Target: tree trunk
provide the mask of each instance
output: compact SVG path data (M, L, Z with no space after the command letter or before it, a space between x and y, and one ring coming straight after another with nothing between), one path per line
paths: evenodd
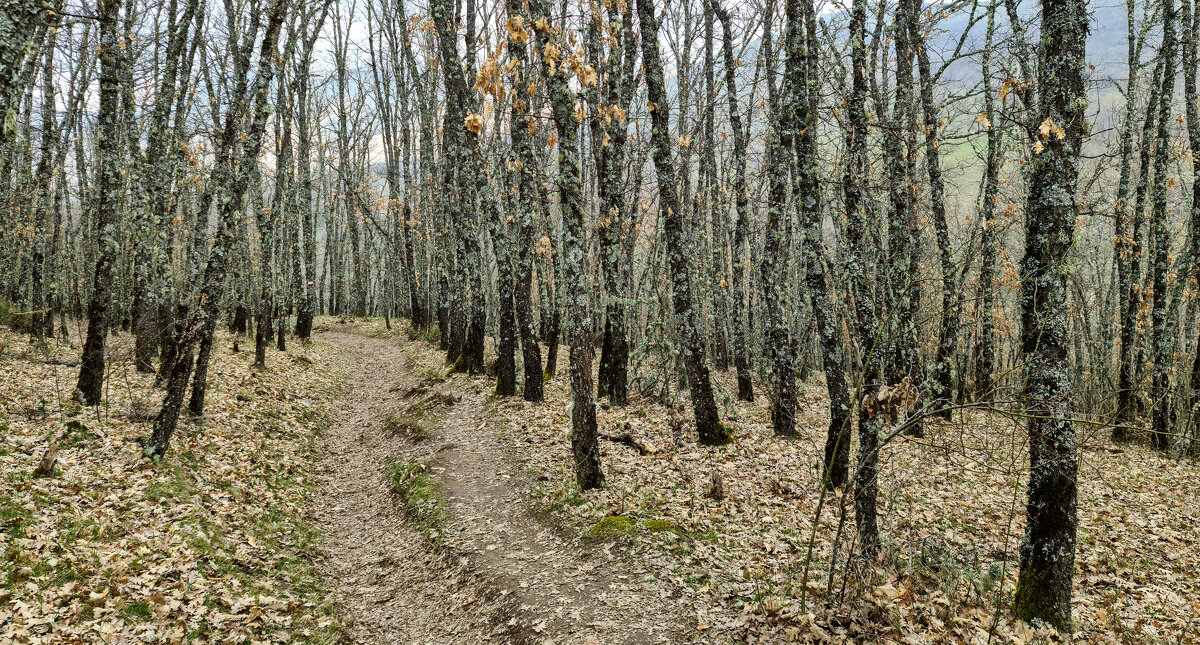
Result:
M876 509L880 420L861 403L878 392L879 384L880 346L871 281L871 253L867 246L868 220L865 210L870 204L863 197L863 184L866 172L867 100L866 0L853 0L849 24L851 57L851 96L848 104L847 161L843 184L847 218L847 250L846 271L852 290L851 299L855 318L862 363L859 411L857 466L854 479L854 501L859 555L872 560L878 552L879 538L876 516Z
M785 105L775 91L773 46L769 34L764 39L764 55L768 63L768 101L774 122L767 138L769 200L760 273L766 312L764 339L764 351L771 363L770 376L773 382L771 401L771 421L776 436L796 437L795 422L796 399L794 346L785 313L788 309L789 293L787 276L788 254L791 246L789 216L785 209L794 135L793 109ZM766 24L772 24L772 5L768 5Z
M908 15L908 30L912 45L915 49L920 77L920 95L924 122L926 162L930 188L930 213L936 234L942 282L942 312L933 375L930 386L935 414L949 421L958 377L954 369L962 297L953 257L946 213L944 180L941 169L938 134L940 121L933 95L934 82L928 52L928 44L919 27L916 14Z
M1020 573L1012 604L1016 617L1029 622L1039 619L1067 633L1072 630L1071 598L1073 583L1077 519L1077 444L1069 413L1070 380L1067 343L1067 254L1072 244L1077 213L1076 198L1080 150L1087 114L1084 53L1088 18L1084 0L1043 0L1038 90L1040 123L1049 125L1049 136L1042 135L1041 152L1033 157L1026 220L1026 248L1021 270L1022 348L1027 364L1024 397L1027 412L1031 467L1025 536L1019 552Z
M584 213L575 113L575 96L568 86L565 69L560 73L553 73L553 66L559 62L547 54L543 59L544 76L548 85L550 105L558 135L558 174L557 183L560 193L564 239L562 252L570 344L570 376L572 399L571 415L572 419L571 440L577 484L582 491L604 486L594 404L591 361L593 354L590 337L591 322L589 317L588 294L590 287L587 276ZM546 0L531 0L530 7L536 23L546 24L550 18ZM558 45L545 30L537 29L537 41L540 49L547 52ZM589 79L580 77L580 82L586 85Z
M100 404L105 368L105 357L113 268L118 248L115 236L117 208L121 187L117 101L119 89L120 64L116 29L121 0L101 0L98 9L100 24L100 95L96 141L99 176L95 209L98 252L91 299L88 309L88 329L82 354L77 389L85 404L94 406Z
M1169 448L1171 427L1169 378L1174 351L1173 324L1167 307L1170 241L1167 218L1167 177L1171 138L1171 111L1176 81L1176 60L1178 43L1176 31L1177 17L1173 8L1173 0L1163 0L1163 39L1160 54L1165 63L1159 99L1155 148L1151 220L1152 224L1153 308L1153 366L1152 386L1154 406L1151 431L1151 445L1159 451Z
M976 345L975 365L976 369L975 400L990 400L994 395L994 385L993 380L995 356L994 316L995 304L995 281L998 235L995 211L999 188L1000 152L1000 119L996 109L992 87L991 59L995 29L995 3L989 4L986 42L982 54L982 66L984 109L989 123L986 134L985 184L980 206L980 216L982 220L980 273L979 280L979 301L980 336Z
M704 355L704 348L693 309L690 270L685 252L681 218L682 213L675 185L676 180L669 131L669 108L657 38L658 22L652 0L637 0L637 10L642 29L642 53L649 100L654 107L651 113L652 128L651 137L652 154L658 178L659 207L663 214L673 293L673 303L700 442L707 445L723 445L733 438L720 422Z
M732 47L732 33L729 14L719 4L718 0L710 0L714 6L714 12L722 24L722 46L729 117L734 140L733 155L734 171L733 190L737 219L734 228L731 259L733 274L731 315L733 320L733 356L737 377L739 400L752 401L754 397L748 353L748 326L745 314L745 263L744 256L750 211L746 182L746 160L747 134L742 125L738 105L735 70L737 64Z
M918 274L912 270L918 256L914 193L916 142L913 93L913 50L910 25L920 8L911 0L900 0L896 7L895 30L896 74L895 101L892 112L891 131L886 135L889 195L888 240L888 317L890 324L888 360L884 374L891 385L896 385L908 379L915 384L922 384L917 338L916 302L919 294ZM920 424L913 424L907 434L918 436L923 434Z

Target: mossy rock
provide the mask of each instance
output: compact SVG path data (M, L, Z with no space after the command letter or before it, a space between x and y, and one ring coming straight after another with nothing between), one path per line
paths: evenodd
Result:
M604 518L594 525L588 532L588 537L608 539L606 538L613 538L632 533L637 529L638 525L637 521L630 517L619 515L612 515Z
M681 537L691 537L687 531L677 524L673 522L665 520L645 520L641 523L643 527L653 533L669 532Z

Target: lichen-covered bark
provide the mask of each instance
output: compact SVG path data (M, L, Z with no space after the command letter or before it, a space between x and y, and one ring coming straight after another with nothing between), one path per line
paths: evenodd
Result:
M929 183L929 214L934 227L937 244L942 286L941 304L942 308L937 347L932 376L929 387L935 412L943 418L949 419L958 376L954 369L962 296L955 265L947 220L945 200L945 184L941 169L939 133L940 120L933 92L934 80L928 53L928 43L919 27L917 17L914 12L907 17L909 34L916 56L920 78L920 92L925 140L925 158Z
M543 80L547 86L551 111L558 135L558 183L563 226L562 262L567 313L567 330L570 346L571 419L571 441L577 484L583 491L604 486L593 396L591 326L588 302L590 287L586 262L586 247L582 188L575 107L576 97L568 86L567 67L553 69L560 62L550 52L552 48L564 48L566 43L547 29L535 28L538 47L545 53L542 58ZM546 0L531 0L530 7L535 24L548 24L551 18Z
M1163 80L1159 98L1154 163L1154 178L1151 201L1153 288L1153 367L1152 384L1154 406L1151 431L1151 444L1155 449L1164 450L1170 446L1170 392L1169 381L1174 343L1173 326L1167 303L1170 242L1167 217L1167 188L1168 160L1171 155L1171 107L1176 81L1176 63L1178 40L1176 29L1177 17L1172 0L1163 0L1163 38L1160 55L1164 60Z
M1195 157L1200 148L1200 108L1197 97L1197 67L1200 63L1198 50L1200 31L1200 3L1184 0L1181 7L1185 111L1185 116L1190 148L1193 154L1189 157L1192 165L1192 201L1190 213L1191 255L1192 266L1187 268L1200 280L1200 179L1197 175L1200 166ZM1200 443L1194 430L1197 415L1200 410L1200 345L1194 353L1190 384L1191 397L1189 403L1188 426L1184 428L1188 435L1188 452L1194 455L1200 453ZM1184 329L1192 328L1190 324L1185 324Z
M533 312L532 295L534 227L533 215L535 195L533 171L536 166L528 128L533 121L529 105L530 97L523 97L519 91L512 96L511 131L511 147L515 188L515 193L512 200L518 221L514 300L517 327L522 350L523 399L538 403L544 399L542 365ZM509 34L508 52L517 65L513 71L513 87L518 88L527 87L529 81L527 44L515 36L519 32L514 31ZM507 0L506 6L510 20L518 19L524 26L526 19L521 0Z
M312 206L311 133L310 129L308 92L310 87L310 73L314 44L321 31L331 4L325 2L317 19L307 26L308 32L301 31L304 40L293 68L295 88L295 119L297 135L296 160L296 215L299 219L302 236L302 254L304 285L298 308L295 333L300 339L307 341L311 335L318 294L315 287L317 281L316 242L316 215Z
M17 122L14 103L14 93L22 91L22 84L19 80L22 68L26 65L27 46L34 38L36 31L46 28L43 24L44 18L53 7L53 3L42 0L3 0L0 4L0 145L4 145L13 140ZM8 160L0 156L0 174L6 170Z
M1132 347L1135 331L1129 323L1128 313L1131 293L1131 259L1136 246L1130 231L1131 222L1132 164L1133 137L1136 127L1140 69L1140 40L1137 36L1136 23L1136 0L1126 0L1127 28L1127 81L1125 91L1125 108L1119 138L1120 170L1116 200L1114 206L1114 262L1117 271L1118 313L1118 335L1121 345L1117 351L1118 369L1118 403L1111 437L1118 442L1129 440L1129 428L1121 421L1122 410L1130 407L1132 391L1128 388L1131 375L1126 360L1126 350Z
M920 4L914 0L900 0L895 9L894 37L896 60L895 99L885 145L889 195L888 230L888 359L884 373L890 383L897 384L908 378L914 383L923 383L917 340L917 306L920 286L917 272L912 270L918 258L914 189L916 146L913 64L912 23L915 19ZM908 432L915 435L922 434L920 424L913 424Z
M121 64L117 28L120 0L101 0L97 8L100 21L99 58L101 67L98 124L96 135L97 163L97 191L95 209L98 253L93 279L93 290L88 309L88 324L77 385L77 389L86 405L98 405L101 401L106 360L105 356L113 269L117 251L116 229L117 207L119 201L121 162L117 107Z
M855 520L858 530L858 550L863 557L872 558L878 553L879 536L876 518L876 508L880 419L865 410L860 402L878 392L878 384L880 346L870 276L871 253L868 247L868 224L863 189L866 169L867 103L867 73L866 22L867 0L852 0L849 26L851 58L851 90L849 103L846 142L847 160L843 183L847 222L847 247L846 272L852 290L850 294L862 363L859 392L858 437L859 443L854 481Z
M53 312L46 306L43 274L46 261L47 220L54 207L54 194L51 184L54 152L57 135L56 131L53 65L56 34L51 30L43 45L42 83L41 96L42 127L40 153L35 179L36 184L33 211L34 220L30 296L33 312L31 317L30 334L35 339L52 336ZM48 325L52 331L47 332Z
M649 101L654 107L651 113L651 149L657 176L659 207L662 212L672 287L674 310L699 439L705 445L722 445L733 439L720 421L705 359L703 342L698 329L696 314L692 307L692 293L689 263L686 254L681 220L683 215L676 187L676 179L671 150L669 108L657 38L658 22L652 0L637 0L637 10L642 32L643 66Z
M733 326L733 345L732 350L738 385L738 399L751 402L754 398L748 353L748 327L745 314L745 257L748 222L750 212L746 181L746 162L747 134L742 124L738 102L735 70L737 63L733 49L730 16L717 0L709 0L713 5L713 10L722 27L722 50L729 117L733 140L733 156L734 172L732 188L737 219L734 230L731 253L732 275L732 303L730 308Z
M992 2L988 7L987 32L981 63L983 90L984 110L991 124L986 133L985 180L979 215L982 220L979 285L979 313L980 325L979 338L975 348L975 400L990 399L993 395L993 379L996 352L994 330L996 294L995 286L996 264L998 252L998 233L995 212L999 189L1000 151L1000 141L1001 133L992 84L991 63L995 30L996 3Z
M1031 471L1028 492L1026 532L1019 551L1020 575L1012 603L1016 616L1028 622L1042 621L1067 632L1072 629L1071 607L1077 527L1077 445L1073 425L1069 418L1070 374L1068 360L1067 276L1070 269L1066 256L1072 244L1077 213L1076 194L1081 146L1086 125L1088 103L1085 93L1085 46L1088 20L1085 0L1043 0L1038 67L1039 122L1053 127L1039 128L1041 152L1033 156L1026 214L1026 245L1021 267L1021 342L1026 365L1023 397L1027 412Z
M628 130L625 122L634 87L633 78L636 55L632 25L632 11L627 7L623 10L614 3L609 3L605 21L600 5L593 5L594 17L589 22L588 42L589 54L599 76L599 85L593 93L595 100L602 108L591 115L592 146L596 164L596 183L600 212L597 229L604 284L605 318L598 379L598 396L607 396L615 406L627 403L629 348L627 324L628 294L628 270L624 267L622 237L633 234L622 190L622 168L626 166ZM602 23L611 44L608 53L604 58L599 27Z
M1121 333L1121 357L1118 378L1117 425L1114 429L1114 439L1127 441L1131 436L1128 432L1140 413L1138 378L1138 352L1140 341L1139 319L1142 315L1142 306L1145 295L1142 285L1143 228L1145 217L1144 209L1151 171L1150 142L1156 127L1162 81L1164 58L1159 56L1156 63L1141 136L1139 156L1139 177L1134 193L1130 234L1128 238L1122 238L1122 252L1128 256L1128 266L1121 288L1126 294Z
M815 20L815 8L810 0L788 0L786 4L787 25L785 33L787 102L792 112L796 161L792 195L799 208L800 220L805 238L800 252L806 268L805 276L829 395L830 417L825 447L823 481L832 487L844 485L848 479L850 442L850 398L844 371L841 334L833 306L824 266L826 252L821 227L822 212L818 170L816 99L819 86L815 28L806 23Z
M771 420L774 433L779 436L795 436L795 418L796 402L794 345L785 312L789 306L789 292L786 274L791 229L787 212L787 187L792 160L795 116L790 106L784 106L776 88L772 63L768 63L768 103L773 116L772 130L767 134L768 192L767 216L760 272L765 311L764 330L764 352L771 364L770 377L772 382L771 403ZM763 43L764 57L773 62L773 45L768 28ZM773 5L769 3L764 24L772 24Z

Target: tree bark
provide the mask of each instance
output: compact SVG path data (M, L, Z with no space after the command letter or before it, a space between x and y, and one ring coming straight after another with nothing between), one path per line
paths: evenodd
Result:
M690 270L685 252L681 218L682 212L675 184L676 180L669 136L669 108L657 38L658 22L652 0L637 0L637 9L642 31L643 67L647 85L649 101L654 107L651 113L652 130L651 137L652 155L657 173L659 206L663 214L673 292L673 304L700 443L708 445L722 445L730 442L733 438L720 421L704 355L704 348L693 309Z
M1170 418L1170 372L1174 349L1172 322L1167 303L1170 242L1167 217L1167 178L1171 139L1170 118L1176 80L1176 62L1178 43L1176 28L1177 17L1172 0L1163 0L1163 38L1160 54L1164 61L1164 69L1159 97L1155 149L1151 220L1152 224L1153 308L1153 362L1152 385L1154 406L1151 430L1151 446L1157 450L1166 450L1170 445L1171 422Z
M98 251L91 299L88 308L88 329L82 354L77 389L85 404L94 406L101 402L106 359L105 354L108 329L113 266L117 254L116 217L121 188L117 100L119 91L120 59L117 30L120 0L101 0L98 9L100 24L100 88L98 125L96 137L98 182L95 210Z
M1026 247L1021 269L1022 351L1027 362L1024 397L1027 413L1031 466L1025 535L1019 551L1020 573L1012 604L1017 617L1030 623L1038 619L1069 633L1073 627L1071 610L1077 523L1077 448L1074 428L1068 417L1070 389L1067 317L1067 253L1072 244L1077 213L1076 200L1080 150L1086 125L1085 64L1084 53L1088 19L1085 0L1043 0L1038 92L1041 123L1049 126L1049 136L1041 136L1041 152L1033 156L1026 219Z
M750 212L746 181L746 163L747 133L742 124L738 104L735 71L737 62L733 52L730 16L717 0L710 0L713 4L714 13L722 25L722 48L728 109L733 139L733 159L734 167L733 190L737 220L734 227L731 257L733 278L732 282L733 356L737 377L739 400L753 401L754 395L748 351L748 327L745 312L745 263L746 239Z
M866 172L867 102L866 0L853 0L849 24L851 57L851 93L848 105L847 162L843 184L847 218L847 251L846 272L853 290L851 296L862 363L858 425L859 444L854 482L854 500L858 550L863 558L872 559L878 554L879 542L876 511L880 419L868 411L862 402L874 397L879 388L880 342L870 279L872 273L871 256L867 241L869 227L865 209L869 207L869 200L864 200L863 187Z
M543 77L548 87L549 101L558 136L558 183L563 225L563 241L562 258L568 317L568 329L570 348L571 415L572 419L571 442L577 483L582 491L604 486L593 395L591 329L588 304L589 281L587 277L584 214L575 113L575 96L568 86L566 66L556 72L554 68L560 61L551 52L561 46L557 38L552 39L547 29L535 28L539 49L547 53L542 58ZM546 0L531 0L530 7L535 24L548 25L551 20ZM586 86L588 80L581 77L580 82Z

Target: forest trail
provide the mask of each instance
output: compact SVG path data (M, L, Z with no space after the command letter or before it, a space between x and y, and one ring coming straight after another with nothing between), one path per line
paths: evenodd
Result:
M337 329L320 330L319 338L345 351L349 374L320 449L314 507L315 524L323 532L326 582L343 618L347 643L686 643L673 598L649 572L631 571L609 543L588 545L566 540L532 514L521 487L522 475L507 455L503 437L483 420L484 380L466 380L437 384L434 388L458 398L430 437L420 442L384 430L385 419L405 403L404 393L430 383L414 374L405 344ZM445 490L450 517L439 529L440 549L406 519L402 502L393 492L384 469L395 459L425 458Z

